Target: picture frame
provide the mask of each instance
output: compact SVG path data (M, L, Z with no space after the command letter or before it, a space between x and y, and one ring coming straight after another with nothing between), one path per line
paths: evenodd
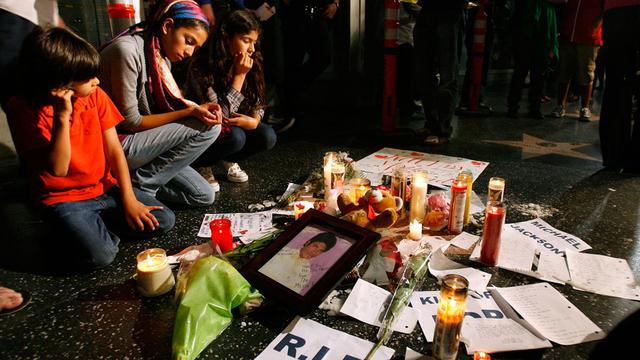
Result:
M313 311L355 266L358 262L380 238L380 234L316 210L310 209L294 222L277 238L243 267L240 272L249 282L268 298L272 298L295 310L298 315L304 316Z

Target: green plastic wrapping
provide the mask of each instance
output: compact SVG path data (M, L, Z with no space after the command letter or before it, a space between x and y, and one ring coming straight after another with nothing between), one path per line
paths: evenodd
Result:
M233 318L232 309L240 306L247 302L251 302L262 298L261 294L252 288L245 278L228 262L213 256L208 256L198 260L190 269L186 275L186 289L179 301L174 327L172 343L172 358L182 360L193 360L215 339L228 327Z

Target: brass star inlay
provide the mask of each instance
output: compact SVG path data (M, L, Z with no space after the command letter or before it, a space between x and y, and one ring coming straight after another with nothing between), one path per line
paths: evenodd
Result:
M594 145L589 143L578 143L556 142L550 141L523 133L522 141L511 141L483 140L485 142L505 145L522 148L522 159L526 159L549 154L553 154L568 157L572 157L596 161L601 161L601 159L589 155L575 150L573 149Z

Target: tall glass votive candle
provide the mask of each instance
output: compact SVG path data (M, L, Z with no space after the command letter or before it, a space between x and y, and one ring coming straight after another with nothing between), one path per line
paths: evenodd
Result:
M452 182L451 193L450 210L448 226L448 230L450 234L459 234L463 231L464 223L464 216L468 187L466 178L459 176Z
M470 209L471 199L471 195L473 183L473 173L469 170L462 170L457 176L465 181L467 186L466 191L466 199L464 211L464 225L467 225L469 223Z
M391 182L390 186L392 195L400 197L403 201L403 206L400 212L400 218L406 217L406 209L410 206L410 202L408 196L408 185L410 181L410 177L404 167L400 167L395 170L391 178Z
M462 276L455 274L449 274L442 278L441 290L437 314L433 345L433 358L440 360L451 360L456 358L460 340L460 334L465 311L466 299L468 288L468 280Z
M323 167L324 187L325 191L331 188L331 178L332 180L331 173L333 164L337 159L337 153L333 152L326 152L323 159Z
M136 281L138 290L143 296L152 297L163 295L171 290L175 284L175 280L172 272L168 264L165 250L158 248L152 248L140 252L137 256L137 264Z
M409 222L418 221L416 222L422 223L426 213L426 204L428 184L428 176L427 172L418 171L413 173L411 179L411 198L410 205Z
M492 201L490 200L498 201L502 202L504 197L505 183L505 179L498 177L492 177L489 181L488 192L488 196L487 201Z
M337 193L340 194L344 192L344 184L346 169L345 164L339 161L334 161L331 168L331 178L330 189L337 190Z
M485 215L485 221L483 227L480 258L481 262L487 265L494 266L497 264L500 250L501 236L502 228L504 224L506 212L502 202L490 200L487 204Z
M223 218L224 219L216 219L211 221L209 225L211 230L211 244L214 249L217 244L223 253L227 252L233 249L233 237L231 227L231 220Z
M349 183L350 187L351 195L353 201L357 203L371 188L371 183L369 179L363 178L352 178Z

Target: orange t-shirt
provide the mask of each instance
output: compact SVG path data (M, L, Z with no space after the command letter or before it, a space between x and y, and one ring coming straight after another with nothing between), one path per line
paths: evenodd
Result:
M45 205L50 205L63 202L80 201L98 197L116 184L116 180L110 175L110 169L103 146L103 132L115 126L122 121L123 117L105 92L99 88L92 94L83 98L76 98L73 107L70 130L71 157L67 176L56 177L47 170L47 155L52 134L53 118L53 107L49 105L35 109L29 106L24 99L13 97L8 104L7 116L15 146L22 163L29 175L36 200Z

